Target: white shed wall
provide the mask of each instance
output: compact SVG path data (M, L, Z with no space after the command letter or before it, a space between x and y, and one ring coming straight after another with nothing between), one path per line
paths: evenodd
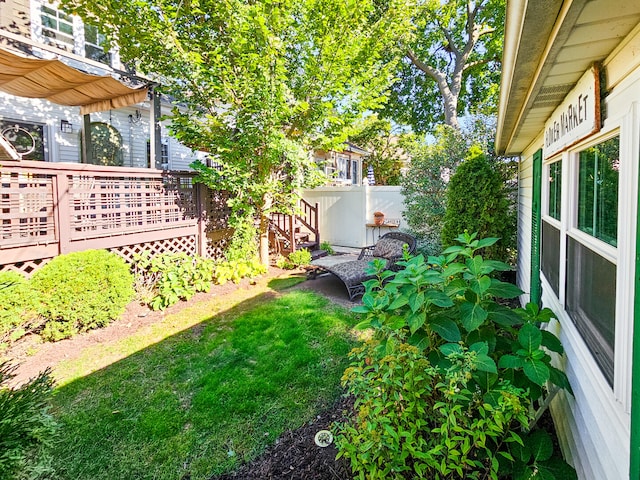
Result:
M379 234L383 234L390 230L386 227L376 228L366 226L367 223L373 223L373 212L382 211L387 219L401 219L400 228L407 223L402 219L403 199L400 187L374 186L355 186L353 187L321 187L303 192L302 198L313 205L316 201L319 205L319 228L322 241L327 241L333 245L358 248L375 243Z

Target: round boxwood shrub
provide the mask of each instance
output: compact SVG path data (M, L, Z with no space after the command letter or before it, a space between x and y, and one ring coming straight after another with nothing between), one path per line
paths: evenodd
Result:
M36 296L29 286L28 280L21 273L10 271L0 271L0 343L7 339L11 341L20 337L37 322L36 305Z
M39 312L47 321L40 335L47 340L58 340L72 336L76 333L103 326L122 314L126 306L134 297L133 276L127 263L117 255L104 250L88 250L58 256L33 275L31 282L32 288L40 293L40 307Z

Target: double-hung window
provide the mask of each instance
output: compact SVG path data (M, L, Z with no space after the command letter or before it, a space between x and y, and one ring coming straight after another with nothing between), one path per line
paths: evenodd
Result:
M609 384L613 386L616 312L616 254L618 223L619 147L619 135L579 152L577 162L577 194L575 200L575 228L588 235L569 235L567 243L566 304L565 308L605 376Z
M67 14L42 0L40 7L40 21L39 26L42 39L45 43L75 54L109 65L111 64L111 55L106 48L106 38L100 31L98 26L82 23L79 18ZM36 34L38 34L38 28L36 24Z
M546 199L546 214L543 218L541 226L542 245L541 266L542 272L549 283L556 296L559 296L560 260L560 254L561 230L560 226L561 214L562 182L562 160L555 160L546 166L547 180L546 190L547 194Z

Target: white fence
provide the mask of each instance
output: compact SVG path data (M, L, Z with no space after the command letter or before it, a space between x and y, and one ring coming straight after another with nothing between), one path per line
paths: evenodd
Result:
M395 228L384 225L380 227L366 226L374 223L373 212L380 211L385 214L385 221L398 221L401 229L407 226L402 214L404 206L400 186L353 186L351 187L321 187L311 190L305 190L302 196L308 203L319 203L319 221L320 237L322 241L327 241L333 245L358 248L375 243L379 236Z

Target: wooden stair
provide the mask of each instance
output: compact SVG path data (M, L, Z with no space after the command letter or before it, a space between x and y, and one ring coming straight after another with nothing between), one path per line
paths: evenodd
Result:
M304 248L312 252L319 250L320 242L320 238L318 224L318 204L312 205L301 199L298 210L300 213L296 215L292 215L277 213L271 214L270 233L270 247L272 252L287 255L293 252Z

